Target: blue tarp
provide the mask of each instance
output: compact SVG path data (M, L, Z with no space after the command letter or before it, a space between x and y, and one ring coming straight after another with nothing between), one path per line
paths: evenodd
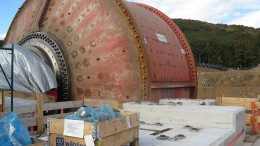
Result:
M28 130L28 128L20 121L15 112L12 112L12 113L6 116L2 119L0 121L0 145L3 146L23 146L31 144L31 141L30 136Z
M99 122L116 118L121 116L120 112L116 112L108 105L104 105L98 108L88 107L82 107L77 110L74 114L66 116L65 119L80 120L81 120L89 122Z

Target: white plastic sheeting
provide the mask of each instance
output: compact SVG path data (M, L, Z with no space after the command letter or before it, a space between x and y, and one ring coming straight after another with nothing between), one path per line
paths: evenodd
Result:
M57 84L55 75L50 67L45 63L37 56L31 52L24 48L18 45L14 45L14 76L13 74L14 80L14 90L28 92L39 93L43 93L50 90L50 89L57 88ZM4 50L0 50L0 63L4 70L4 71L8 78L12 77L11 76L11 58L10 51ZM9 89L9 86L7 82L1 69L0 70L0 89ZM13 46L11 45L6 45L5 48L10 48Z

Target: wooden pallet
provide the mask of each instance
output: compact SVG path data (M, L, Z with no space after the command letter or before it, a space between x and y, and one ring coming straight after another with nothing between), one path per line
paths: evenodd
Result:
M37 94L31 93L14 91L14 98L18 98L31 100L35 100L36 104L19 106L14 106L14 110L18 116L24 114L31 114L31 117L27 118L20 117L20 120L28 127L32 127L30 132L34 131L34 127L37 126L37 132L40 134L44 132L45 128L44 128L48 118L50 118L57 117L57 118L66 116L67 115L71 113L62 113L56 110L65 109L75 108L82 107L83 105L83 100L79 101L61 102L55 103L55 98L47 95L41 94ZM10 107L5 107L1 113L0 111L0 119L1 119L5 116L11 112ZM5 95L4 96L4 97L9 96L9 91L4 91L4 94L1 90L1 94ZM47 114L51 112L49 111L54 111L59 114Z
M43 100L45 103L54 102L55 102L55 98L54 97L42 94L31 93L27 92L15 91L13 93L14 98L17 98L29 100L36 100L37 95L38 96L42 96L44 97ZM0 102L2 99L2 94L3 96L3 97L10 97L10 91L8 90L0 90L0 95L1 99ZM6 98L3 98L2 104L3 103L4 105L4 99Z

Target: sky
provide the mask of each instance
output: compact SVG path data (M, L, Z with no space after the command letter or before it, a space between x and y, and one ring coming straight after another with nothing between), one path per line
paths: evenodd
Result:
M177 18L197 20L217 24L217 23L224 24L230 24L243 25L252 27L256 28L260 28L260 0L127 0L129 1L143 3L154 7L158 9L163 12L171 18ZM11 22L17 11L24 1L25 0L0 0L0 39L4 38Z
M0 40L4 39L5 36L11 23L13 18L14 18L15 15L18 10L18 9L22 4L25 1L23 0L0 0Z

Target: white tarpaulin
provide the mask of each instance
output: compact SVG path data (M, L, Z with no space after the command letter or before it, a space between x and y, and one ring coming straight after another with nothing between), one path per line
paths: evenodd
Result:
M14 90L21 91L37 93L43 93L50 90L50 89L57 88L57 85L56 78L51 68L45 63L37 56L31 52L24 48L18 45L14 45L14 63L13 61L14 71L13 77L14 81ZM0 63L4 70L4 71L9 79L11 76L11 52L7 50L0 50ZM3 89L9 89L9 86L7 82L1 69L0 70L0 88ZM9 45L6 45L5 48L10 48L13 46Z

